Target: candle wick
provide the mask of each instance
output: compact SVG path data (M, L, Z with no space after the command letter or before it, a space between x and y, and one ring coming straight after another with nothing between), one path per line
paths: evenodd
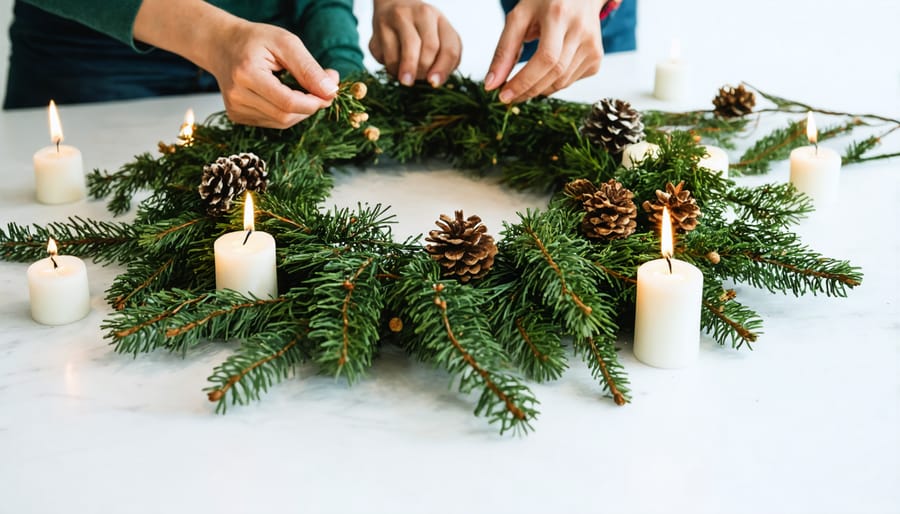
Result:
M58 154L60 151L60 141L57 137L56 144L56 148Z
M670 276L673 272L673 271L671 259L669 256L665 256L665 259L667 263Z
M246 245L252 232L252 229L248 229L247 232L246 236L242 244L242 245Z
M58 264L53 255L52 256L51 254L50 259L53 264L55 270L56 269L59 267Z
M814 142L815 154L817 157L818 153L818 145L817 140L816 142Z

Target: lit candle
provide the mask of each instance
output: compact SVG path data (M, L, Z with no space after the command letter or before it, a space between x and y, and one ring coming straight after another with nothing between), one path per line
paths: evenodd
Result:
M55 103L51 100L49 107L49 118L52 146L45 147L37 151L33 157L33 162L35 175L36 195L38 201L47 204L57 204L75 202L85 197L85 182L81 152L75 147L60 144L63 140L63 132Z
M261 298L277 297L276 246L274 238L268 233L254 230L254 210L252 197L248 192L244 207L244 230L227 233L217 239L214 244L216 283L217 290L229 289Z
M719 173L722 178L728 178L729 163L727 153L721 148L710 145L702 145L706 151L706 155L698 161L698 166Z
M687 91L687 79L688 75L687 68L681 57L680 41L676 39L672 41L669 60L659 62L656 66L654 90L654 96L659 99L669 101L678 100L684 97Z
M27 271L32 318L37 322L48 325L62 325L83 319L90 311L90 295L86 267L82 260L73 256L57 256L57 245L51 237L48 242L47 250L50 256L32 264Z
M672 258L673 248L671 222L668 210L664 208L661 231L661 249L663 258L647 262L638 268L635 328L634 333L634 354L641 361L652 366L663 368L675 368L687 366L695 360L699 351L700 321L703 279L701 271L689 263Z
M195 123L195 116L193 110L189 108L185 114L184 120L180 128L178 136L179 144L183 145L187 145L191 143L193 139L193 134Z
M830 148L820 147L817 143L817 130L811 110L808 114L806 131L808 139L811 145L794 149L790 155L790 181L797 189L810 197L817 208L826 206L833 203L837 199L838 193L841 163L840 155Z
M626 145L623 150L622 155L622 166L626 168L632 168L648 158L657 158L661 148L657 145L646 141L642 141L637 143Z

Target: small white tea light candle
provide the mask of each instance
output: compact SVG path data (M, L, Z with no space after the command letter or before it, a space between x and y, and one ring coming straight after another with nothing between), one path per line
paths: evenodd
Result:
M728 178L729 165L727 153L721 148L710 145L704 145L707 154L698 162L698 166L719 173L722 178Z
M626 168L632 168L648 158L656 158L659 156L660 148L658 145L645 141L636 143L625 146L622 153L622 166Z
M185 113L184 120L180 128L178 136L180 146L181 145L189 145L193 140L193 135L195 124L195 115L193 110L189 108Z
M73 256L57 256L57 245L51 237L47 249L50 256L34 263L27 269L27 279L29 288L31 312L32 318L39 323L47 325L64 325L84 318L90 311L90 294L86 266L82 260Z
M647 262L638 268L636 310L634 337L634 353L637 359L652 366L662 368L676 368L688 366L695 361L699 350L701 303L702 299L703 275L699 269L689 263L672 258L673 248L671 222L668 210L663 210L661 245L663 258Z
M835 202L838 196L841 162L841 158L839 154L830 148L822 147L817 144L817 129L811 110L807 118L807 136L811 145L794 149L790 155L790 181L797 189L810 197L816 208L825 207Z
M75 147L60 144L63 140L63 133L55 102L51 100L49 107L49 120L52 145L38 150L33 157L33 161L35 177L36 197L39 202L46 204L58 204L74 202L80 200L85 197L85 180L81 152Z
M666 101L672 101L682 99L686 94L688 86L688 72L686 64L681 58L680 40L676 39L672 41L669 60L659 62L656 66L654 89L654 96L658 99Z
M219 237L214 244L216 283L217 290L229 289L260 298L277 297L276 246L274 238L268 233L254 230L254 210L252 197L248 192L244 206L244 231L230 232Z

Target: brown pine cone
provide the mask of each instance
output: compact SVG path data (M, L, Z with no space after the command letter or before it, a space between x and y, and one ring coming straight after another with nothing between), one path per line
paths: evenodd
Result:
M663 208L667 207L671 217L674 231L689 232L697 227L700 210L689 190L683 189L684 181L675 186L670 182L666 184L666 191L656 190L656 201L644 201L643 206L644 210L649 214L648 219L653 223L659 225L661 221Z
M246 190L262 192L266 191L268 181L267 174L267 167L265 161L253 153L241 153L227 157L231 162L241 170L241 176Z
M481 278L486 275L492 266L498 250L492 236L487 234L487 227L481 224L481 218L473 215L464 220L463 211L455 211L455 220L442 213L436 224L441 230L431 230L425 240L432 243L426 246L426 251L442 266L442 277L455 278L464 283Z
M751 113L755 105L755 96L753 92L746 89L742 84L736 87L726 86L719 89L718 95L713 99L714 113L721 118L730 118L742 116Z
M590 114L586 117L580 130L583 135L594 144L604 148L613 155L619 155L625 146L641 141L645 138L644 129L640 113L631 107L629 103L625 101L607 98L593 104Z
M563 193L567 196L579 202L583 202L584 198L584 195L591 195L597 191L597 187L592 184L588 179L576 179L564 185Z
M218 216L227 212L230 208L233 200L245 191L245 183L242 178L240 168L232 162L226 158L220 158L215 162L204 166L200 184L198 188L198 192L206 207L207 212L211 215Z
M628 237L635 231L636 227L637 208L633 200L634 194L613 178L604 183L592 194L584 194L583 204L586 212L582 222L582 229L586 237L593 239L610 240Z

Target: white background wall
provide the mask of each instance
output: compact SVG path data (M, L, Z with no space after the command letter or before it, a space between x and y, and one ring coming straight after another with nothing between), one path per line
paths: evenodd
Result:
M669 43L674 36L681 40L685 58L690 60L694 69L694 85L706 98L725 82L766 80L755 85L789 96L847 109L876 109L882 112L900 113L900 31L895 27L900 15L900 2L892 0L755 0L751 2L728 0L639 0L639 35L640 61L623 68L617 65L617 56L609 56L599 75L578 85L578 91L597 90L596 98L608 93L603 89L607 82L622 82L603 79L614 73L630 73L636 83L651 85L654 61L667 54ZM478 78L484 75L502 25L502 13L494 0L432 0L433 4L442 9L463 37L464 54L460 71ZM360 22L361 44L366 48L371 30L371 0L358 0L356 8ZM5 28L0 43L0 56L8 56L8 28L13 0L0 0L0 27ZM894 98L890 105L874 104L873 98ZM0 67L0 83L5 85L6 59ZM369 57L367 63L374 68L375 62ZM834 91L843 91L839 98L835 98Z

